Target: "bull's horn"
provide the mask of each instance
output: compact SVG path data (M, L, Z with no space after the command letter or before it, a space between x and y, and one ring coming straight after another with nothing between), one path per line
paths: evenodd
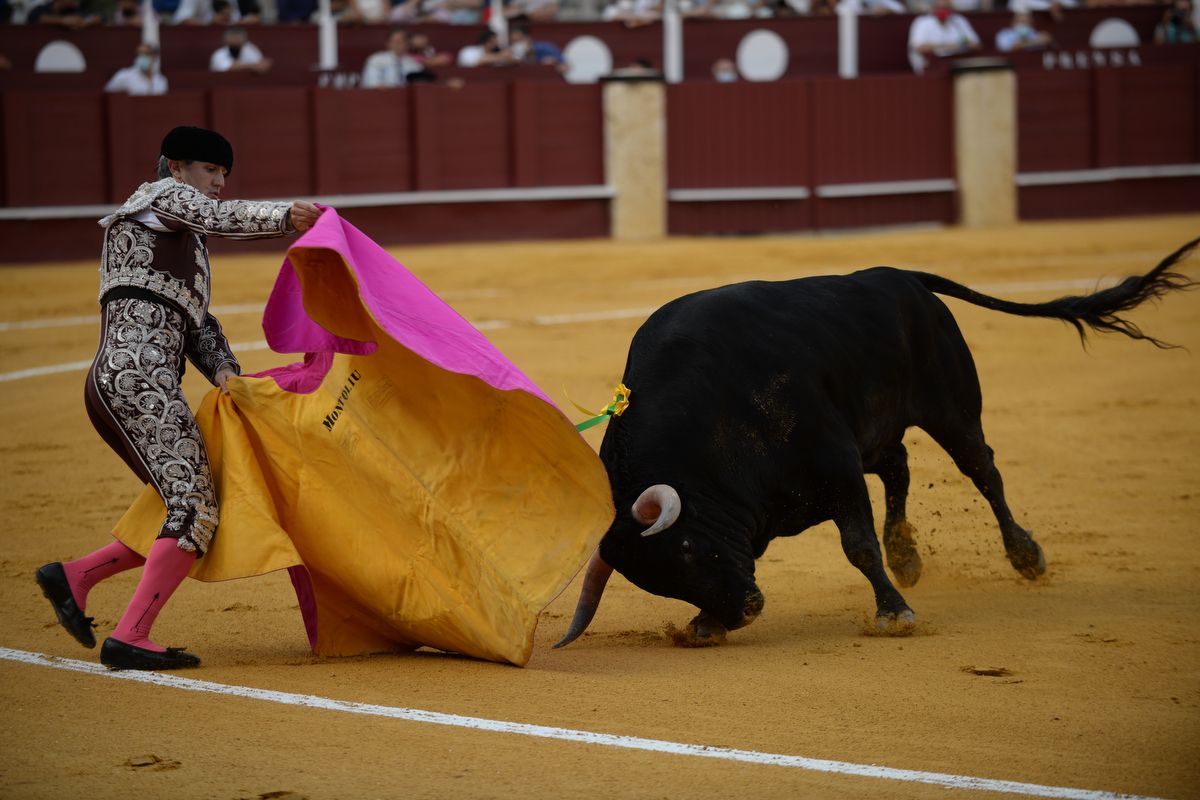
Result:
M648 487L632 505L633 516L643 524L654 523L651 527L640 533L643 538L665 530L677 521L681 512L681 501L677 492L669 485L659 484Z
M614 568L602 560L598 547L588 563L581 592L573 618L569 628L560 641L555 644L553 648L560 648L572 642L582 634L594 617L606 584Z

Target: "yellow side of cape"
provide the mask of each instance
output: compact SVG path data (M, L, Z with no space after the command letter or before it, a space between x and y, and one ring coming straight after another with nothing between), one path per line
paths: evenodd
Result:
M221 521L212 547L190 572L195 579L217 581L256 575L301 564L311 575L317 606L315 653L341 655L430 647L523 666L530 656L538 614L566 586L594 549L613 518L609 483L599 458L557 408L525 391L499 391L476 377L442 370L386 336L359 300L352 273L335 252L294 247L289 255L304 287L305 311L323 327L339 336L378 343L372 355L337 355L319 388L307 395L283 391L272 378L232 379L228 397L213 389L195 414L209 451L220 502ZM137 551L146 554L166 514L154 488L148 487L117 525L116 536Z

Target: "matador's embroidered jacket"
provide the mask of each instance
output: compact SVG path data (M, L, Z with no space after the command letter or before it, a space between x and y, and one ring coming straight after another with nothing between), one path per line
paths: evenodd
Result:
M102 305L111 299L140 298L165 303L181 311L187 320L185 355L212 382L222 366L229 365L240 374L240 367L216 318L208 312L211 277L206 243L208 234L237 239L276 237L293 232L287 203L264 201L216 201L187 184L168 178L142 185L118 210L98 222L106 230L101 258L99 299Z

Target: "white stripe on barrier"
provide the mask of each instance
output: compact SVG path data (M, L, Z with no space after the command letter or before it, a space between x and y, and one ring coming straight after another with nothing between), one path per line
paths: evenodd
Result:
M307 198L311 202L343 208L430 204L512 202L531 202L588 199L612 199L615 195L615 188L604 184L584 185L400 192L328 195ZM0 220L98 219L112 212L115 205L98 204L94 205L48 206L0 208ZM266 198L287 203L291 198Z
M215 694L309 708L388 718L420 723L573 742L583 744L793 768L809 771L904 782L930 784L952 789L961 789L1070 800L1158 800L1141 796L1100 791L896 768L783 754L684 743L443 713L417 709L360 703L324 697L218 683L153 672L111 671L99 664L0 647L0 659L15 662L189 691Z

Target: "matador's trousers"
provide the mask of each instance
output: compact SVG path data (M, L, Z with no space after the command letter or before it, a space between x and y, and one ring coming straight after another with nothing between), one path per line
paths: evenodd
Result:
M138 477L154 486L164 501L168 514L158 536L177 539L179 548L204 555L219 524L219 509L206 449L196 422L180 387L186 328L184 316L170 306L139 298L111 299L103 305L99 348L86 380L85 403L93 426Z

